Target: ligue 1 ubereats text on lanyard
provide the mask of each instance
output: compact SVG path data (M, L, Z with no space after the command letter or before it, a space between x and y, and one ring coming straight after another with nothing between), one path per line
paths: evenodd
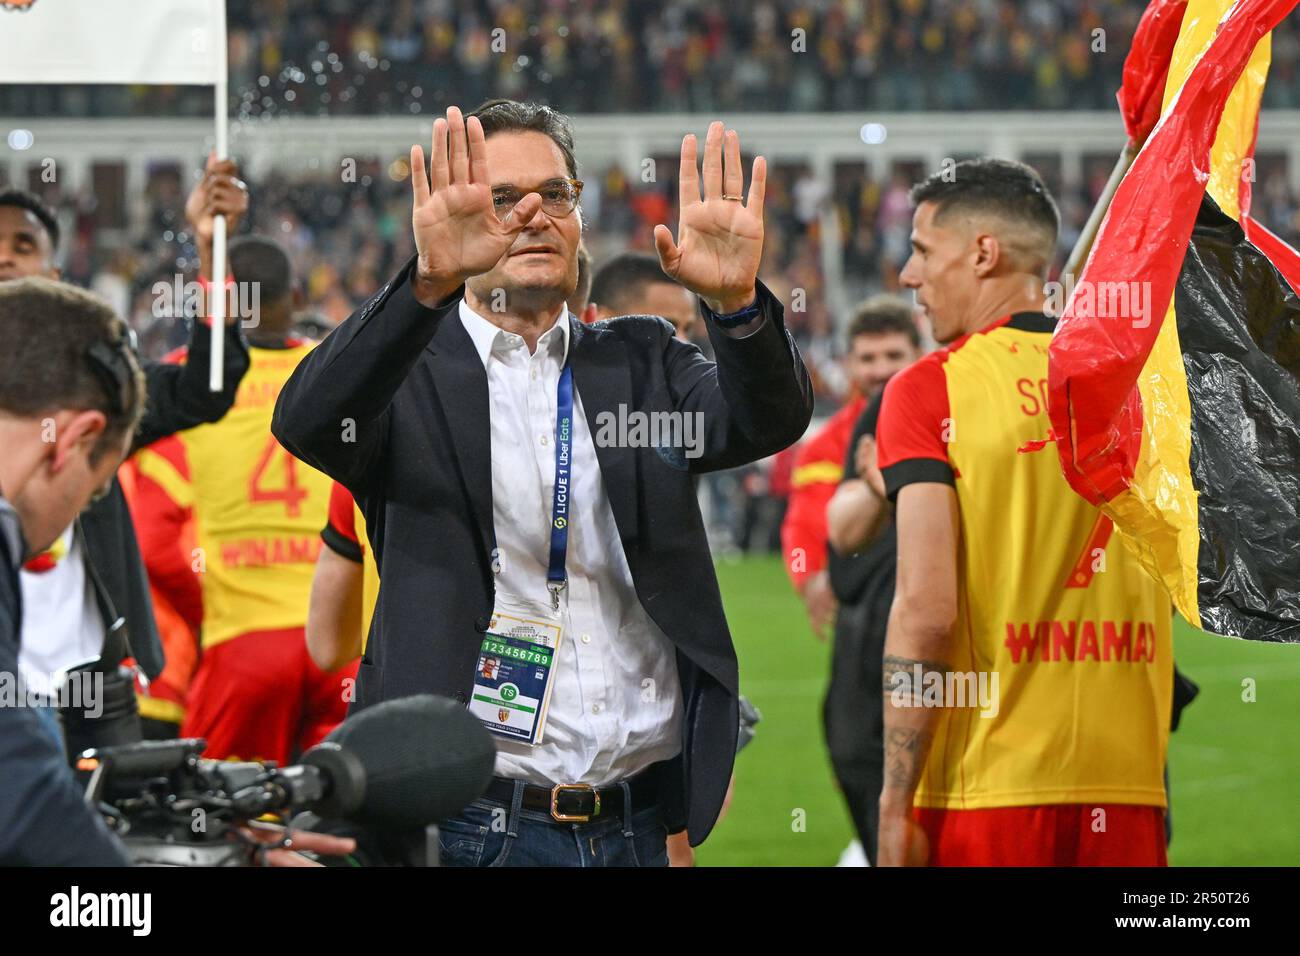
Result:
M561 373L557 389L556 461L551 528L551 538L546 588L550 591L552 611L558 611L560 595L567 585L566 562L570 481L573 403L572 374L571 365L566 361Z
M498 593L486 634L482 640L469 709L496 735L532 745L541 744L552 687L552 675L563 630L560 612L560 595L567 586L566 561L571 485L573 410L572 368L566 360L560 375L557 391L555 476L550 527L549 563L545 585L550 597L549 610L542 603Z

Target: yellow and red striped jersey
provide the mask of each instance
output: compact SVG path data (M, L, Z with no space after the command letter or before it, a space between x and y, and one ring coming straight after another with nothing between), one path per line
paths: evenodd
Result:
M137 471L163 488L174 507L192 513L196 553L190 562L201 584L203 612L202 643L205 648L245 633L305 626L311 584L321 543L319 533L328 513L331 479L285 452L269 431L274 404L285 382L314 343L290 339L284 348L250 347L250 367L239 387L233 407L222 420L181 432L138 452ZM139 521L151 521L148 513L137 516Z
M914 801L917 806L961 809L1024 805L1097 802L1165 805L1163 776L1172 698L1172 624L1169 597L1111 531L1109 519L1069 489L1055 454L1028 451L1048 435L1047 352L1054 321L1036 313L1017 313L928 356L895 376L887 386L877 432L878 458L891 498L910 482L942 482L954 485L961 517L958 561L958 616L951 663L953 671L986 675L988 686L998 688L996 715L984 717L978 705L945 709Z
M198 665L199 636L202 624L202 595L198 577L192 569L195 549L193 526L188 510L180 508L162 486L139 473L138 456L132 456L118 469L118 477L127 500L150 585L150 597L165 659L164 670L153 680L136 686L140 716L179 724L184 718L184 703Z

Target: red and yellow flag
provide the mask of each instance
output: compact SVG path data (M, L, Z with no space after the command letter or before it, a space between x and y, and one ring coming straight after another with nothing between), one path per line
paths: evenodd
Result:
M1131 141L1141 146L1160 119L1169 68L1188 0L1152 0L1143 14L1135 31L1130 51L1125 60L1121 87L1117 96L1126 131Z
M1300 642L1300 302L1287 276L1300 277L1298 254L1248 218L1258 111L1270 58L1270 31L1297 5L1294 0L1188 0L1169 60L1160 118L1118 190L1053 339L1049 355L1049 395L1053 432L1066 478L1077 493L1099 505L1191 624L1213 632L1257 640ZM1159 56L1147 58L1146 76L1159 75Z

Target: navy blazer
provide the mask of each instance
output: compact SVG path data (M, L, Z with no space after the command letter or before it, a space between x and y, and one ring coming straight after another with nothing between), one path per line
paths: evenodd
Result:
M396 277L301 362L278 398L271 430L287 450L347 486L362 509L382 581L359 676L353 712L386 699L431 692L467 702L481 641L495 599L491 556L494 546L487 373L457 313L463 289L432 310L416 301L410 284L414 256ZM675 647L684 703L682 753L663 795L671 831L687 826L692 844L702 843L717 819L731 774L738 732L738 672L692 475L737 466L774 454L802 437L812 414L811 384L775 297L760 284L757 297L766 321L746 338L731 338L705 317L717 364L692 345L678 341L664 318L632 315L584 326L570 314L570 354L575 383L593 436L601 411L700 412L704 428L702 455L688 459L680 448L596 447L598 461L639 601Z

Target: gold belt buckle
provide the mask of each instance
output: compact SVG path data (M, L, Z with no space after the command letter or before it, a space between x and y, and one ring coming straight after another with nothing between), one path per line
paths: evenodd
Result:
M551 798L550 813L553 819L559 822L589 822L592 816L598 815L600 811L600 799L598 791L591 785L587 784L568 785L558 784L551 789ZM558 797L561 790L568 791L588 791L594 794L594 804L593 813L589 815L579 814L561 814L558 810Z

